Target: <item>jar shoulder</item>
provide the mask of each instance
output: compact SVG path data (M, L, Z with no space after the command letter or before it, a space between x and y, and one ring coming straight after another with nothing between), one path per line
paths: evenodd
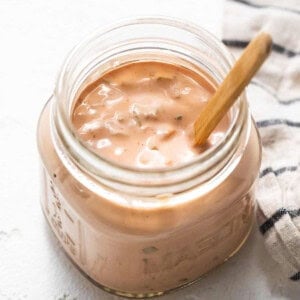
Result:
M249 193L258 174L261 157L261 148L259 140L259 136L253 120L248 141L242 150L237 164L230 174L215 187L206 193L200 195L199 191L200 187L172 196L160 199L162 206L151 209L138 209L131 205L135 201L144 201L143 199L139 199L128 196L120 191L111 191L103 189L107 193L100 195L91 191L72 176L68 171L60 160L54 148L51 137L49 119L50 115L50 104L48 103L41 115L38 127L38 146L42 162L46 172L61 193L77 215L81 216L87 223L96 228L100 226L109 230L113 228L121 232L139 234L153 234L170 231L180 227L186 226L195 222L201 217L207 218L212 217L216 214L225 209L230 209L230 206L239 201ZM112 196L127 197L129 205L125 206L119 205L107 196ZM177 205L172 205L173 197L186 198L186 201L182 201Z

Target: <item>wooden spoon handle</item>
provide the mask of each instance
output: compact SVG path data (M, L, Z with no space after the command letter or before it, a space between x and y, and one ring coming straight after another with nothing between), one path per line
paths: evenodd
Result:
M266 33L260 33L253 39L245 49L242 54L228 74L222 84L218 88L215 93L205 106L194 124L194 134L195 144L200 145L204 143L212 132L234 103L268 56L270 52L272 44L272 40L270 35Z

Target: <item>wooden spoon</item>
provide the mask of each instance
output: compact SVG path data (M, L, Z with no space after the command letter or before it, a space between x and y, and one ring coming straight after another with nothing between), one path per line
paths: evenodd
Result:
M206 142L206 140L240 95L244 89L269 55L272 44L272 39L270 35L266 33L260 33L251 41L245 49L242 54L215 93L202 110L194 124L194 139L195 145L200 145Z

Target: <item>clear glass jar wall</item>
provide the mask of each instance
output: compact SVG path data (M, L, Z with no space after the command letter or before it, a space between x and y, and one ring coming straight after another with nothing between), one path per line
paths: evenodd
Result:
M126 297L148 297L159 295L192 282L233 255L246 240L252 225L254 206L253 186L260 166L261 150L258 134L247 108L246 97L242 95L230 112L231 124L223 141L184 165L166 169L144 170L121 166L98 157L76 139L70 119L76 97L85 86L101 76L105 72L123 64L139 61L161 61L183 66L200 73L215 86L221 82L233 63L233 58L219 41L201 28L174 20L155 18L147 18L128 21L90 36L70 53L61 69L54 93L42 112L38 127L38 145L43 167L42 178L44 189L41 199L43 209L48 222L70 258L89 278L106 290Z

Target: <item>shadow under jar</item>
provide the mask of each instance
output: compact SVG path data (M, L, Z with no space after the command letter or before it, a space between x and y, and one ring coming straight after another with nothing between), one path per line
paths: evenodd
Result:
M234 62L233 58L221 42L201 28L175 20L158 18L145 18L128 21L94 34L73 49L64 63L59 75L54 93L42 112L38 126L38 145L43 167L42 179L44 188L41 199L43 211L50 225L69 257L92 281L107 291L123 296L140 298L156 296L193 282L202 275L231 257L244 243L251 229L255 205L253 186L259 170L261 155L261 147L257 131L249 113L245 94L242 95L230 111L230 125L221 141L192 160L179 166L159 169L142 169L122 166L97 156L77 138L71 121L72 113L77 97L84 88L110 70L128 63L147 61L163 62L187 68L202 75L214 86L220 84Z

